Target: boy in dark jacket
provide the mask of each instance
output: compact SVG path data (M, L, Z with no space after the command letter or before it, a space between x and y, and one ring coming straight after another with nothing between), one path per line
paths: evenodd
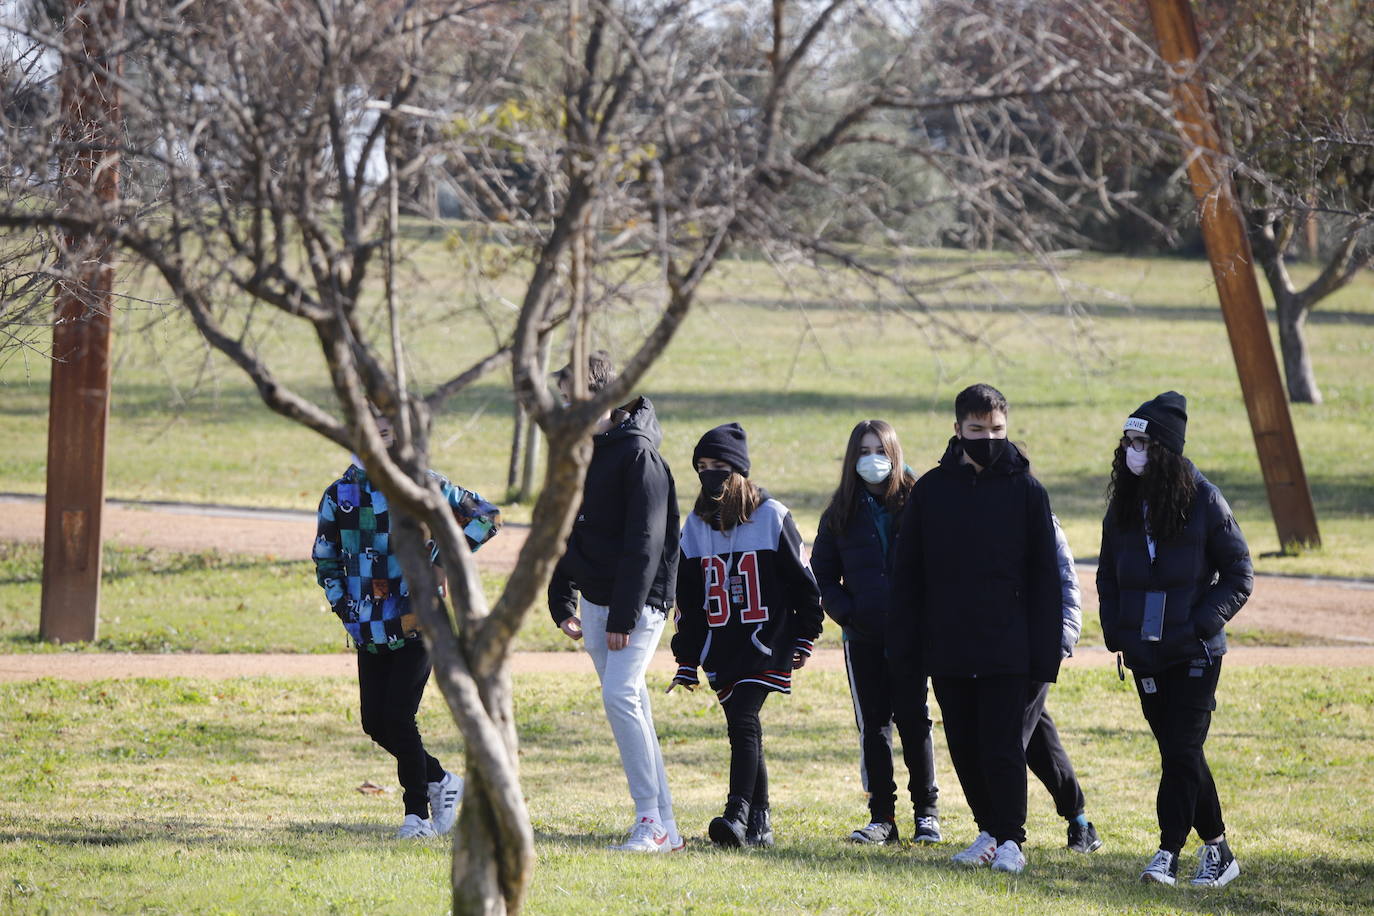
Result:
M981 832L954 861L1017 874L1025 867L1026 763L1021 724L1031 682L1054 683L1059 669L1062 619L1054 530L1046 491L1032 475L1024 456L1007 441L1007 400L993 387L981 383L963 390L955 400L955 433L937 467L920 477L908 500L894 553L892 603L888 619L888 652L900 661L904 654L929 674L942 711L950 757Z
M605 416L595 427L592 458L587 473L582 502L564 554L555 569L548 591L550 612L555 623L573 640L584 638L601 683L604 709L615 739L637 813L627 841L614 847L620 851L655 853L681 850L684 845L677 828L645 677L674 599L679 545L679 520L673 476L658 450L662 435L651 401L641 396ZM600 350L588 357L588 391L597 392L616 377L608 355ZM557 373L564 399L571 397L571 366Z

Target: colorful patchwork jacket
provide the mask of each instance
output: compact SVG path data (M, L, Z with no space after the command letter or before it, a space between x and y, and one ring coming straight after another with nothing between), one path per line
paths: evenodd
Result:
M410 614L407 585L390 541L390 518L385 494L372 486L363 469L355 464L325 490L317 514L317 535L312 552L318 581L331 607L360 651L398 650L415 631L413 619L401 620ZM494 536L500 525L499 509L472 492L456 486L440 474L430 471L447 499L473 550ZM438 562L437 549L431 545L431 562Z

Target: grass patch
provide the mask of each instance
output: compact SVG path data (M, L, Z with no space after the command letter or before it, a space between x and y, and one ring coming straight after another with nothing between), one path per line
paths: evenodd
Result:
M324 600L310 560L286 561L211 553L184 553L114 544L105 545L98 634L94 643L53 646L38 639L41 600L42 544L0 541L0 651L58 651L89 650L149 652L285 652L324 653L345 650L344 631ZM521 641L517 648L550 648L558 643L530 627L531 639ZM483 586L490 600L504 587L505 576L483 575Z
M314 582L313 565L307 561L284 562L257 557L199 553L191 554L107 544L97 641L57 646L39 641L42 547L32 542L0 542L0 652L115 651L150 652L284 652L325 653L345 650L343 633ZM576 651L581 648L555 628L542 604L528 613L513 643L516 651ZM1227 631L1232 644L1254 646L1309 646L1347 643L1296 632L1248 628L1244 614ZM1102 645L1102 634L1095 605L1084 610L1081 646ZM487 599L494 602L507 582L505 573L483 573L481 577ZM817 645L839 647L840 630L828 623Z
M1374 789L1374 673L1355 669L1227 669L1208 751L1243 874L1227 890L1215 894L1141 886L1134 879L1155 846L1154 803L1157 757L1134 694L1107 669L1068 671L1049 702L1088 796L1088 809L1107 845L1087 858L1063 851L1063 826L1042 788L1030 786L1029 870L1018 879L956 870L946 859L974 832L936 726L945 844L934 849L853 847L843 839L866 815L856 764L856 735L842 672L801 672L795 696L770 698L764 713L778 848L758 854L710 850L703 829L723 802L727 757L722 715L708 694L656 696L657 719L688 852L680 857L624 857L604 850L630 823L632 812L592 674L520 676L516 685L522 773L536 835L538 862L528 908L531 913L655 912L1016 913L1349 913L1374 909L1374 812L1364 801ZM448 842L397 843L390 835L400 818L399 798L354 792L363 780L395 785L389 761L357 729L354 683L342 679L145 680L83 684L48 681L0 685L0 876L0 908L17 913L443 913L447 908ZM450 769L462 765L461 743L432 689L419 716L431 749ZM650 689L662 690L669 672L652 672Z
M1263 572L1360 577L1374 569L1374 480L1350 451L1374 417L1374 275L1367 274L1316 309L1309 323L1313 360L1327 403L1292 408L1325 547L1290 557L1263 557L1279 548L1207 262L1160 258L1080 257L1064 275L1081 306L1069 313L1052 284L1031 275L1005 275L928 302L932 315L982 335L979 345L962 344L878 303L843 309L812 291L827 288L799 276L791 291L760 261L725 261L665 354L640 386L658 405L666 454L687 493L691 447L705 428L736 419L748 429L755 478L792 508L808 541L836 480L847 434L857 420L877 415L895 423L914 469L932 466L952 429L952 396L971 381L989 381L1009 395L1013 438L1026 443L1078 555L1096 555L1110 452L1127 413L1163 388L1177 388L1189 397L1188 453L1230 499ZM182 315L149 325L147 311L120 312L108 458L109 495L313 509L320 491L348 462L344 452L263 409L253 388L224 360L206 356ZM434 466L489 497L504 494L512 405L507 379L498 374L454 399L435 421ZM441 244L417 241L419 267L401 301L413 304L412 377L422 386L479 356L489 342L456 316L466 293L446 276ZM36 493L44 489L48 366L25 355L0 363L1 490ZM303 331L278 320L255 330L286 383L313 397L327 397L317 348ZM637 315L606 316L596 340L621 354L641 328ZM949 258L933 252L925 269L935 274ZM528 508L506 507L512 520L527 519ZM1298 282L1307 282L1311 268L1295 265Z

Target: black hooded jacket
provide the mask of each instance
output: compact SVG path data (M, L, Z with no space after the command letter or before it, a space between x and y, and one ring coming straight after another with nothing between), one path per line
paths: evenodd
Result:
M576 591L591 602L609 607L607 631L630 633L642 608L649 606L665 612L673 606L679 548L679 517L673 476L658 450L663 436L650 400L642 396L621 409L626 416L614 428L593 437L594 449L586 478L583 500L563 555L549 584L549 608L556 624L576 614Z
M937 467L921 476L908 499L893 554L891 603L888 615L887 653L896 662L914 664L931 676L963 677L1025 675L1040 683L1056 681L1061 655L1062 609L1055 536L1048 497L1042 485L1029 473L1029 461L1009 442L999 459L979 473L963 462L958 439L953 437Z
M1225 625L1247 601L1253 586L1252 564L1245 539L1220 491L1195 470L1196 495L1183 530L1174 538L1156 544L1155 559L1151 559L1142 523L1123 531L1110 510L1104 520L1097 583L1104 640L1109 650L1123 652L1126 664L1138 673L1152 674L1194 658L1221 655L1226 651ZM1146 642L1140 634L1147 591L1165 591L1164 627L1159 641Z

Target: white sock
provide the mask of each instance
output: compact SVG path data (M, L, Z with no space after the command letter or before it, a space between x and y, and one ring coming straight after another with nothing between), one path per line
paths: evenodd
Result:
M681 838L675 819L663 820L663 825L670 839L676 841Z
M643 808L637 807L636 816L636 822L646 819L655 824L660 824L659 809L655 806L653 807Z

